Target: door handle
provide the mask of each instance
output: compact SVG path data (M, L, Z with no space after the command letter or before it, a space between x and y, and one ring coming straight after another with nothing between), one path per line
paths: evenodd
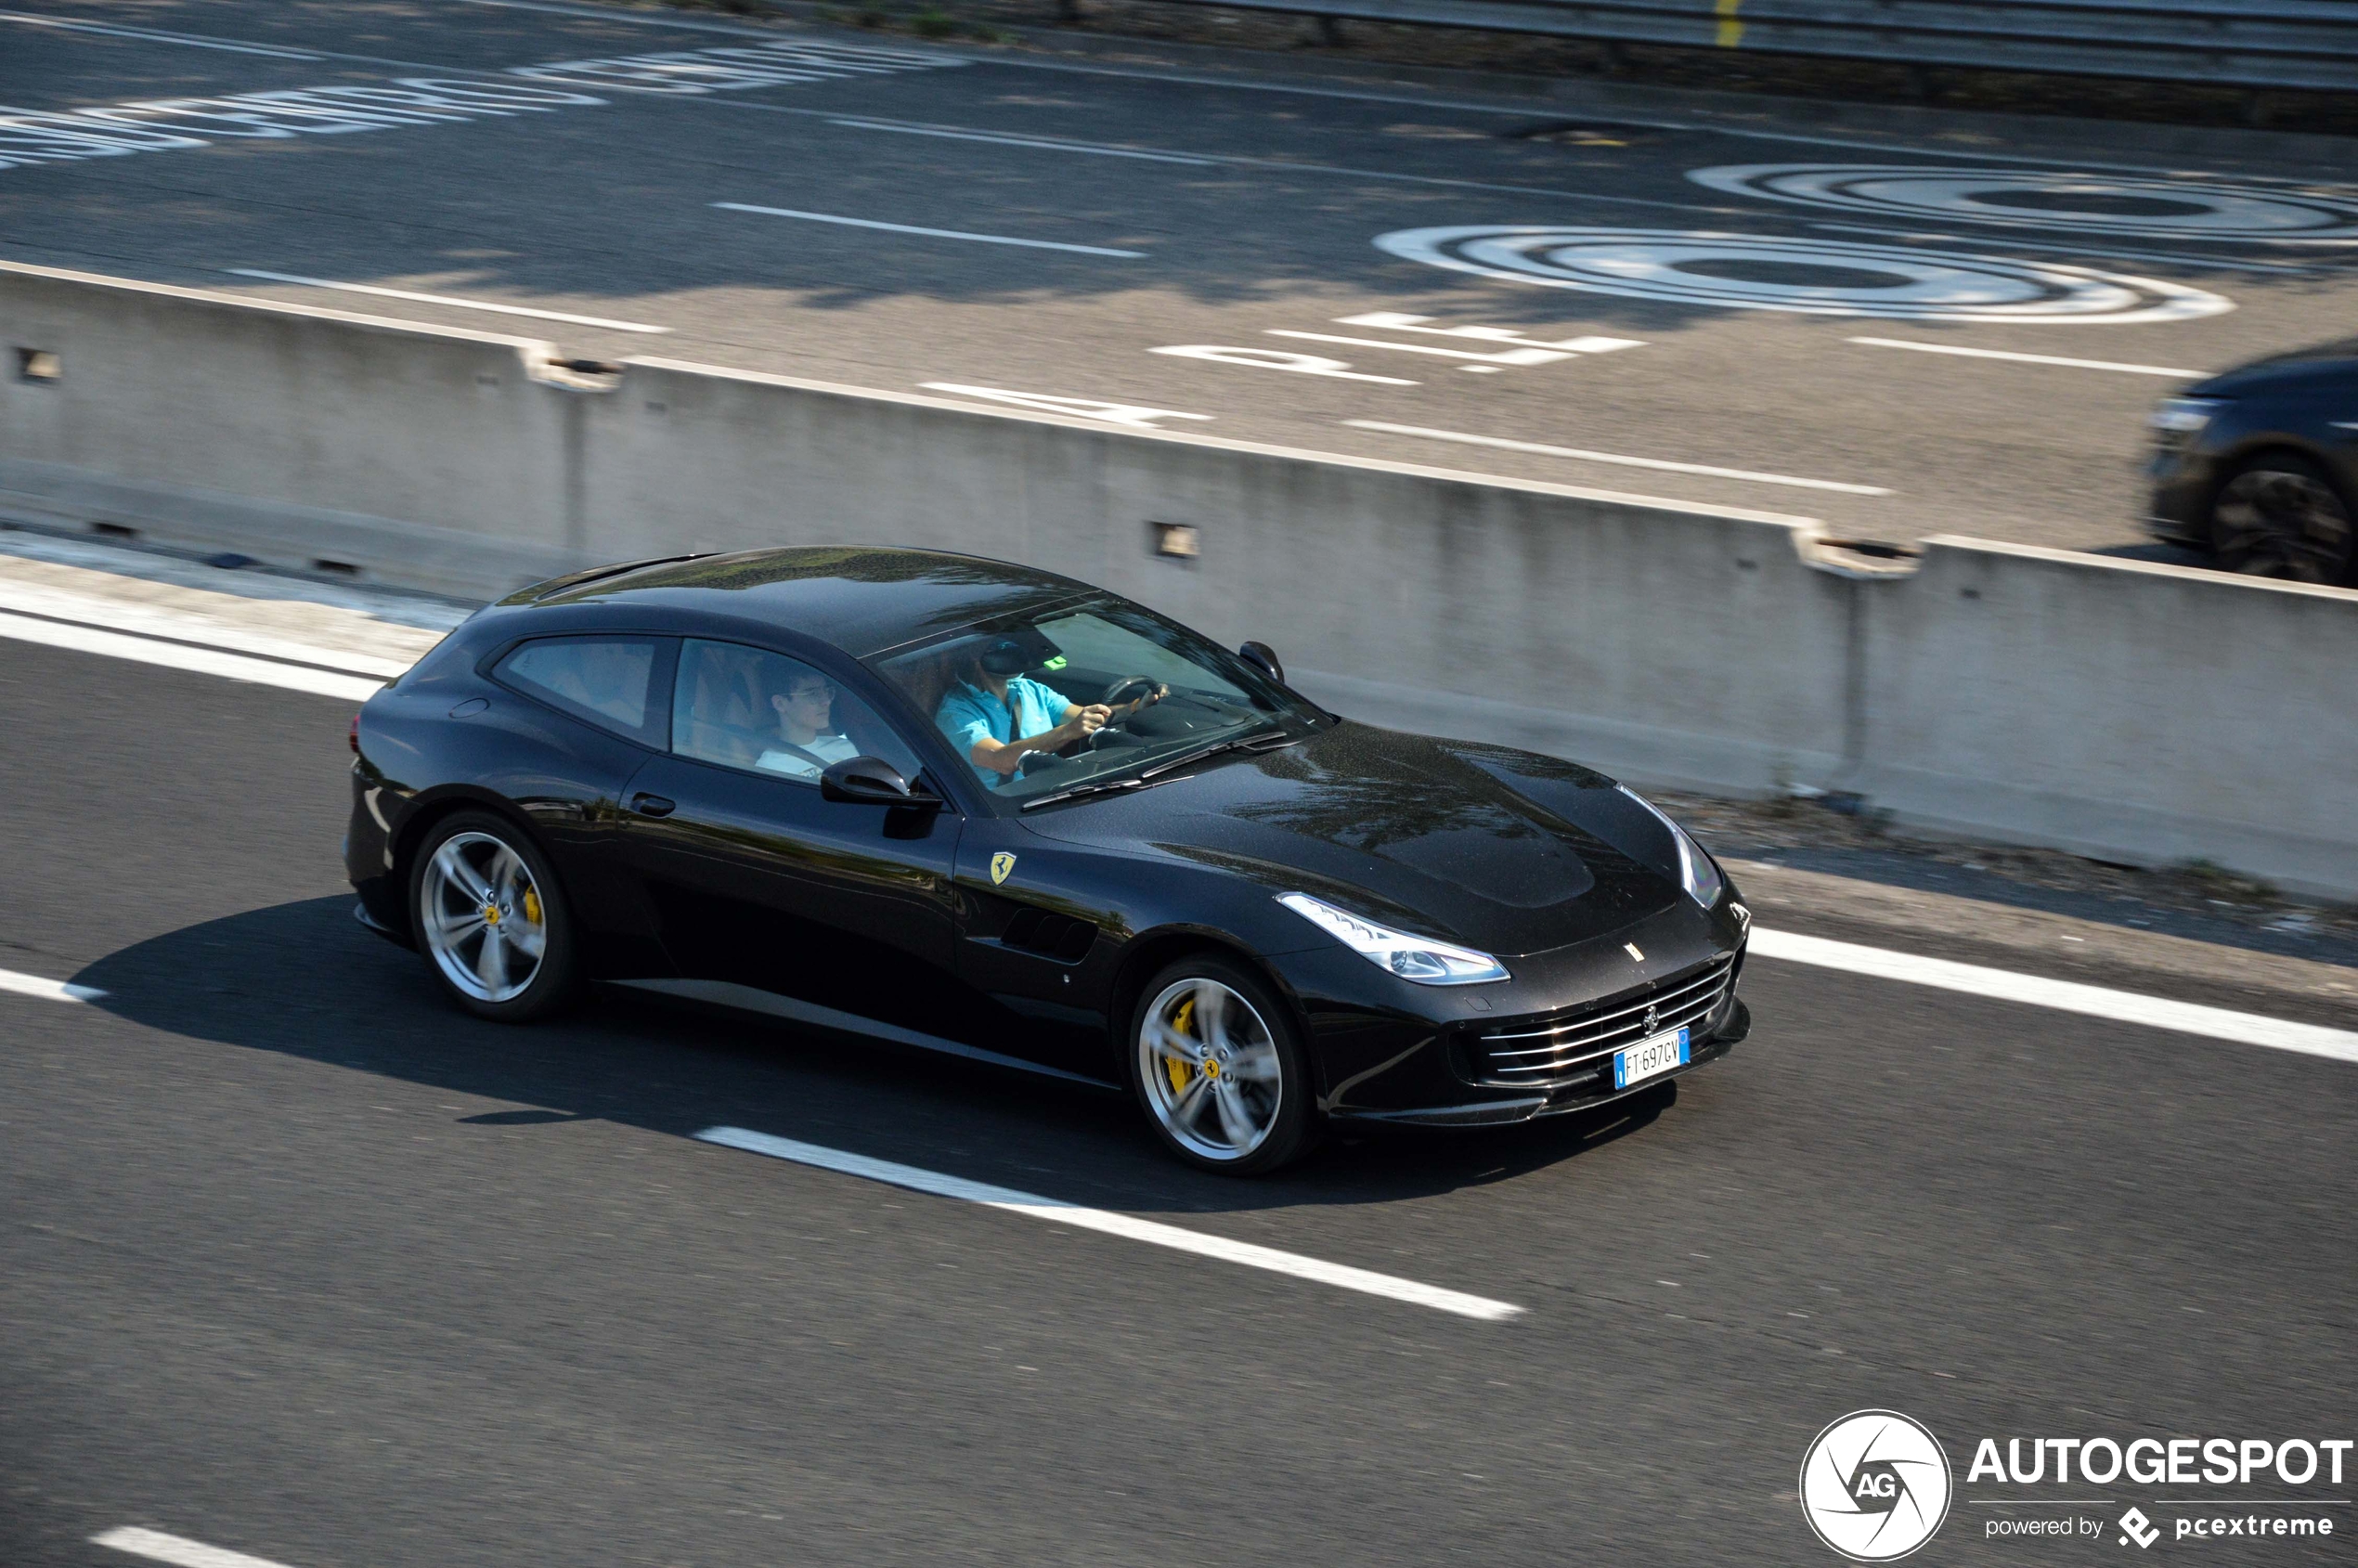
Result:
M641 792L634 797L631 803L632 810L641 815L656 818L669 816L676 809L676 803L671 799L653 794Z

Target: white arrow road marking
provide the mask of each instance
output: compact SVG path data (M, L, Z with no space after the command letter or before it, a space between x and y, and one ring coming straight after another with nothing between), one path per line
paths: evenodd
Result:
M924 1193L959 1199L1008 1212L1041 1219L1478 1319L1496 1321L1520 1316L1524 1309L1512 1304L1153 1222L793 1140L732 1127L714 1127L693 1134L697 1139Z

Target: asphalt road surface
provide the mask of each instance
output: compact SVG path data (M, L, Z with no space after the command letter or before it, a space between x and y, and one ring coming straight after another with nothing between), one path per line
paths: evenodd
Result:
M1812 1434L1859 1407L1899 1408L1951 1442L1960 1501L1923 1561L2054 1563L2115 1543L1988 1540L1988 1522L2055 1513L1985 1501L2056 1492L1962 1482L1973 1436L2350 1436L2358 1067L1755 957L1743 984L1758 1025L1731 1057L1632 1108L1509 1133L1334 1145L1276 1181L1224 1183L1170 1163L1120 1098L810 1031L605 1000L567 1022L520 1030L475 1021L439 1001L421 965L356 927L336 854L346 803L345 702L13 641L0 645L0 969L101 990L82 1003L0 988L0 1561L12 1568L127 1568L92 1536L136 1526L301 1568L564 1565L1827 1563L1793 1497ZM1485 1322L693 1141L713 1125L747 1128L1513 1303L1522 1315ZM2207 1547L2206 1562L2346 1562L2343 1541ZM2348 1499L2350 1486L2255 1489Z
M1848 536L1902 540L1942 531L2084 549L2137 549L2144 411L2187 376L2348 333L2358 286L2358 191L2344 169L2236 168L2234 154L2152 168L2053 149L1829 139L1646 116L1575 124L1532 103L1047 56L693 17L452 0L355 6L315 0L27 1L0 16L0 101L21 112L81 111L81 128L146 126L148 150L66 158L52 123L45 161L0 169L0 253L14 259L554 340L581 356L656 355L879 389L1030 404L1169 429L1828 519ZM256 93L371 89L421 78L485 90L537 82L551 97L537 108L286 129L203 100ZM789 74L744 52L800 45ZM175 368L202 396L202 367Z

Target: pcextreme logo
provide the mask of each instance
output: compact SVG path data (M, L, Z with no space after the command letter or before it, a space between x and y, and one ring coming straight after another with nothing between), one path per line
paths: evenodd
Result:
M1831 1549L1855 1562L1884 1562L1905 1557L1930 1540L1946 1518L1952 1497L1951 1472L1944 1451L1928 1429L1902 1413L1871 1408L1842 1417L1821 1431L1807 1449L1800 1472L1799 1496L1809 1526Z

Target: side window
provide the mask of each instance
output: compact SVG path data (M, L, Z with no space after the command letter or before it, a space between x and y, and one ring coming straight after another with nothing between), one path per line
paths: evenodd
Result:
M692 640L683 642L675 687L671 749L683 757L815 783L826 766L858 756L880 757L912 777L922 764L913 751L866 704L818 668L796 659L743 645Z
M653 638L549 638L526 642L510 653L494 670L499 680L592 724L649 745L662 745L662 717L654 685L659 647Z

